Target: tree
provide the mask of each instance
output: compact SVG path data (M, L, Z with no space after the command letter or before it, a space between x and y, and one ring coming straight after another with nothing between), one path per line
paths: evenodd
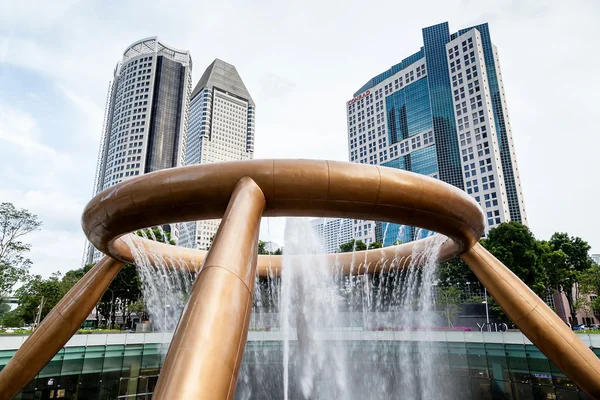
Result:
M26 276L31 262L25 255L30 249L32 245L22 242L20 239L27 234L39 229L42 223L38 220L37 216L24 209L17 210L12 203L4 202L0 204L0 297L6 296L17 282L22 281Z
M269 244L269 242L264 242L266 241L259 240L258 245L258 254L261 255L282 255L282 251L281 248L275 249L274 251L270 251L266 248Z
M155 227L151 229L147 228L143 230L138 230L136 233L138 236L147 238L156 241L173 245L177 244L171 238L170 232L158 227Z
M97 311L105 317L109 321L108 326L112 328L116 321L116 316L117 312L121 312L123 317L124 326L130 325L131 313L138 309L139 302L142 301L142 284L136 266L132 264L125 264L113 280L101 298L97 306ZM170 233L158 227L150 229L139 230L135 233L141 237L167 244L175 245ZM75 278L83 273L87 272L92 266L87 266L82 270L74 270L72 276Z
M455 286L464 290L469 287L474 290L482 290L483 288L476 275L464 261L457 257L445 262L440 262L438 272L439 285L443 287L450 286Z
M19 288L15 292L15 296L17 297L18 307L15 311L19 312L23 320L27 323L32 323L36 320L43 297L43 304L41 312L41 317L40 321L51 311L64 295L60 277L60 272L55 272L49 279L44 279L39 275L32 276Z
M16 327L22 327L25 323L21 314L18 310L19 309L15 309L15 310L7 312L3 317L1 321L2 326L6 328L7 327L15 328Z
M144 321L145 319L144 317L146 312L146 308L143 299L139 298L136 302L133 303L128 306L128 311L130 315L133 312L135 312L139 318L140 322Z
M67 271L63 277L61 281L62 291L63 291L63 295L67 293L95 264L87 264L83 267L78 269L72 270Z
M555 280L554 284L562 290L566 295L571 315L573 326L577 321L577 310L576 306L581 304L582 293L578 284L581 273L592 267L592 262L588 254L591 247L587 242L578 237L571 237L566 233L554 233L548 243L552 251L556 252L561 251L563 255L559 253L560 257L560 265L558 268L554 267Z
M368 244L368 249L378 249L383 247L381 242L372 242L369 246Z
M512 221L507 223L503 223L490 230L487 238L481 240L481 244L522 280L528 286L540 297L546 297L549 280L544 267L540 261L542 260L538 243L528 227L517 222Z
M266 247L267 243L261 240L259 240L258 243L258 254L260 255L264 255L268 254L268 251L266 249Z
M578 284L581 293L583 293L586 300L588 294L596 295L589 302L587 305L590 309L592 313L597 315L600 314L600 265L594 263L591 267L579 274L578 280Z
M437 291L436 302L436 306L442 309L441 313L445 318L448 326L452 326L452 318L458 314L460 310L461 304L461 290L455 286L449 286L445 287L439 287Z
M121 311L124 320L124 324L128 326L131 313L133 310L130 306L138 301L142 298L141 280L138 273L135 265L126 263L113 280L101 298L97 306L98 311L110 322L108 324L111 328L116 321L116 313Z
M362 240L352 239L351 240L347 242L340 245L339 246L339 251L340 253L357 251L367 250L367 246Z
M548 279L549 292L559 293L562 289L562 285L564 280L569 274L567 262L567 256L561 249L554 250L551 244L546 241L539 241L538 247L541 258L540 262L545 268Z
M9 311L10 313L10 308L11 308L9 304L4 302L1 302L0 305L0 319L2 319Z

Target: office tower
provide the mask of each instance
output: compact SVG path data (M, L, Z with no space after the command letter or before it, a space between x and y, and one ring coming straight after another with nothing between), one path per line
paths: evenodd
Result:
M423 45L420 50L370 80L357 91L347 105L349 153L350 161L373 164L412 171L445 181L464 190L475 198L482 208L486 217L486 232L503 222L512 220L528 224L523 199L497 50L493 44L487 24L477 25L451 34L447 22L422 29ZM393 224L383 224L382 231L386 232L385 246L397 240L405 242L427 234Z
M239 74L234 66L216 58L208 67L193 90L190 103L190 120L185 165L252 159L254 151L254 139L255 105ZM211 239L217 230L220 220L209 220L181 224L179 245L187 247L205 249L211 246Z
M192 90L191 72L192 62L189 51L178 50L163 43L155 36L134 43L125 50L122 60L115 68L113 80L109 86L105 116L94 188L94 194L129 178L154 171L183 165L188 125L189 101ZM85 258L87 263L96 263L103 255L89 244ZM176 226L170 226L173 239L177 237Z
M354 221L350 219L336 218L319 218L311 221L311 227L320 241L323 247L323 251L330 253L334 253L338 251L340 245L348 242L354 238Z

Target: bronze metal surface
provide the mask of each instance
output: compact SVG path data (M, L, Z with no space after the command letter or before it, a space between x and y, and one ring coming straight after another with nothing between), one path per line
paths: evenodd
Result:
M192 288L191 294L173 338L153 395L155 399L230 399L234 397L237 378L245 347L251 310L256 269L258 236L265 199L261 190L252 179L246 177L241 180L235 188L210 250Z
M428 242L436 240L433 236L425 239L408 243L371 250L331 254L327 255L328 264L337 267L340 274L345 275L355 275L379 273L383 269L387 271L406 268L413 263L412 256L419 253L428 247ZM207 251L180 247L144 239L132 234L129 238L138 249L150 254L158 255L174 268L197 272L206 258ZM280 275L284 256L277 255L259 255L257 263L257 274L261 277L275 277ZM458 247L454 241L447 239L440 248L438 260L443 261L451 259L458 251ZM130 246L123 239L119 239L114 242L115 249L130 263L135 263ZM160 259L154 257L148 257L146 261L153 265ZM419 258L414 260L414 265L418 266L423 259Z
M262 276L279 274L282 262L281 256L256 256L258 232L261 216L300 216L357 218L411 225L442 233L450 238L442 247L440 259L444 260L460 254L508 315L530 340L573 381L594 398L600 398L600 361L556 315L508 269L477 243L484 229L483 213L474 199L461 190L435 179L400 170L377 166L329 161L303 160L255 160L235 162L206 164L163 170L130 179L105 190L93 198L84 210L82 225L87 238L104 253L126 262L133 262L132 253L121 236L138 229L170 223L224 217L210 253L180 248L131 237L148 252L159 254L184 268L199 270L191 295L172 342L155 393L155 398L232 398L246 338L255 272ZM98 300L122 264L105 257L94 277L83 278L86 289L94 278L99 282L90 296L78 291L56 307L0 374L0 393L16 393L31 379L68 339ZM431 238L393 247L349 254L328 255L330 264L339 266L342 274L378 272L383 268L403 268Z
M556 313L511 271L478 243L466 253L461 256L477 276L480 281L509 317L538 349L543 352L546 356L578 386L594 399L600 399L600 360L577 336L560 318Z
M107 256L83 276L42 321L38 327L21 346L0 373L0 400L10 399L14 396L29 382L35 377L38 373L66 343L81 326L100 299L124 263Z
M158 171L129 179L103 191L93 198L85 208L82 223L84 231L95 247L117 259L128 260L120 251L122 247L115 244L119 237L140 228L184 221L220 218L225 210L232 190L243 176L252 177L266 197L264 216L286 216L345 217L371 219L413 225L444 234L457 242L457 254L468 249L480 238L484 228L482 211L474 199L462 191L439 180L401 170L378 166L343 162L310 160L252 160L224 163L204 164Z

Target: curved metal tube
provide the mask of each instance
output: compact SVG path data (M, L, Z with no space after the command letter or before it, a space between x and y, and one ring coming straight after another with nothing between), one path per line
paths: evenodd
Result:
M379 273L385 264L386 271L406 268L409 265L419 265L421 259L412 260L413 254L418 254L428 247L430 241L436 240L433 236L421 240L384 248L348 253L327 254L327 260L329 265L339 268L339 273L343 275L354 275ZM122 237L114 242L115 248L128 263L135 263L130 244L147 253L157 255L174 269L181 269L189 271L198 271L202 265L207 255L207 251L179 247L144 239L136 235L131 234L128 238L129 244ZM280 275L283 262L283 256L275 255L259 255L257 262L257 274L261 277L274 277ZM453 240L447 239L440 248L439 261L445 261L453 258L458 251L458 246ZM154 257L149 257L147 261L153 265L158 260Z
M480 281L508 316L531 341L541 351L562 371L583 390L594 399L600 399L600 360L554 312L526 285L511 271L478 243L466 253L461 256L477 276Z
M243 178L235 188L229 204L207 257L194 283L190 297L174 335L153 396L156 399L233 399L239 370L245 348L252 305L257 255L256 251L261 217L266 202L261 189L249 178Z
M303 216L356 218L392 222L420 227L446 235L457 243L455 256L465 251L478 241L484 230L483 212L473 198L455 187L438 180L398 169L344 162L311 160L251 160L235 162L205 164L162 170L132 178L105 190L94 197L85 208L82 219L83 230L95 247L117 259L128 260L117 242L122 235L149 226L156 226L168 223L218 218L223 215L231 194L238 181L245 176L252 178L264 194L266 201L264 216Z
M17 351L0 373L0 400L11 399L29 382L36 376L39 372L66 343L80 327L98 302L116 275L125 263L106 256L80 279L43 320L39 326L29 337Z
M600 398L600 361L555 314L508 269L477 243L484 229L483 213L474 199L455 187L427 177L396 169L351 163L309 160L254 160L250 161L207 164L163 170L133 178L105 190L93 198L84 210L82 225L88 239L104 253L125 262L133 261L131 251L121 237L137 229L169 223L224 217L210 253L159 244L138 238L135 243L149 251L161 254L174 265L196 270L204 263L195 282L192 294L176 332L155 394L158 398L232 398L248 326L254 274L278 274L281 266L281 256L255 256L260 216L301 216L353 218L384 221L422 227L448 236L439 258L444 260L460 254L508 315L534 344L572 380L594 398ZM0 374L0 399L8 398L19 391L66 342L89 313L123 263L106 258L81 280L47 317ZM387 261L411 256L418 247L426 245L428 238L395 247L348 254L329 255L331 264L340 266L342 273L367 273L378 272ZM402 263L390 268L403 268Z

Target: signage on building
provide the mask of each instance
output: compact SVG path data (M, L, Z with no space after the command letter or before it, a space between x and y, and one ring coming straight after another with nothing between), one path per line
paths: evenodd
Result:
M480 324L478 322L477 325L480 329L482 333L486 327L488 332L506 332L508 329L508 325L505 323L491 323L488 322Z
M349 101L348 102L348 106L349 106L360 100L364 98L370 94L370 90L366 90L368 91L364 92L358 96L353 99Z

